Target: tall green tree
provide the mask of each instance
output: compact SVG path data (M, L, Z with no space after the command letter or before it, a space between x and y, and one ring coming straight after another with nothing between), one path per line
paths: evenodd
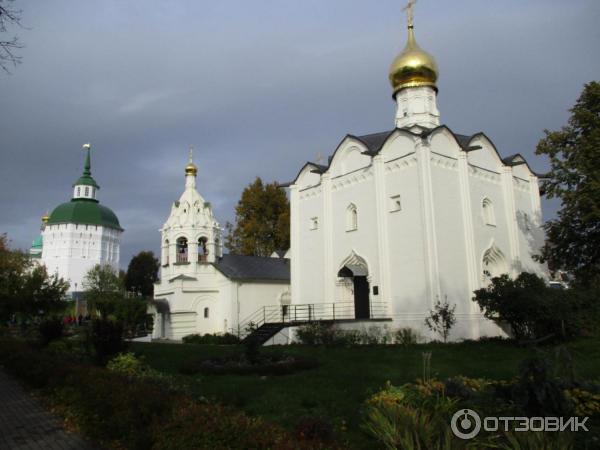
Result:
M142 251L133 257L130 262L125 277L125 287L127 291L132 292L145 298L153 298L154 283L158 280L159 261L151 251Z
M148 325L147 302L140 297L128 295L124 288L124 278L121 271L117 271L109 265L96 265L86 275L84 282L85 291L84 296L90 310L97 312L101 319L119 322L125 334L131 337L136 335L142 329L146 329Z
M548 198L556 198L561 199L562 205L557 218L546 223L547 241L541 256L549 263L550 268L563 269L574 272L578 280L585 284L600 281L600 83L595 80L585 85L582 93L572 109L568 125L557 131L545 131L545 136L538 144L536 153L550 157L551 169L548 179L542 181L542 186Z
M268 256L275 250L288 249L290 244L290 206L285 192L275 183L264 184L261 178L257 177L254 182L245 188L236 207L235 225L228 222L226 226L228 233L226 238L225 245L230 251L237 254L261 256Z
M83 282L84 292L84 296L89 310L96 311L103 319L114 314L117 308L117 303L123 300L124 296L124 291L122 281L117 271L109 265L101 265L97 264L86 275Z

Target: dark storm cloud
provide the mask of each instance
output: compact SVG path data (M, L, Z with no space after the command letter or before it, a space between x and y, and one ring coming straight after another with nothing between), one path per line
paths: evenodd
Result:
M158 250L160 227L183 188L183 172L189 144L196 148L199 192L214 205L221 225L231 218L242 188L258 175L267 180L289 181L304 161L314 158L317 152L329 155L345 133L369 133L392 128L394 108L386 76L391 61L406 39L400 1L384 0L373 2L343 0L180 2L144 1L59 1L47 2L16 0L28 29L18 31L26 47L22 52L23 62L11 76L0 75L0 232L8 232L15 246L26 248L38 232L39 216L70 197L71 184L79 175L83 161L81 143L93 142L93 173L101 186L100 201L114 209L126 229L122 246L122 266L126 266L132 254L144 249ZM598 78L600 63L598 57L600 6L597 1L419 1L415 12L417 41L436 57L441 72L439 102L443 122L460 133L486 132L504 155L521 151L537 171L547 170L547 161L532 154L544 128L555 129L563 125L584 83ZM553 215L557 205L545 202L545 217Z

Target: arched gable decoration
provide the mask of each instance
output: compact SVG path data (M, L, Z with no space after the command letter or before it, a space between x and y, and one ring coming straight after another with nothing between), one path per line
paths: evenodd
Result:
M498 170L505 166L504 162L494 143L489 138L485 133L479 132L470 137L468 144L470 147L481 146L482 148L475 152L469 154L469 162L477 166L481 166L485 169L494 170L494 169ZM486 152L490 155L493 162L494 167L486 167L486 157L480 152Z
M371 162L371 157L368 153L369 148L361 141L348 135L340 144L332 156L329 166L327 170L333 177L337 176L370 166Z
M521 154L517 153L509 156L503 159L504 164L511 167L524 166L529 172L531 174L539 178L546 178L549 174L541 174L534 171L529 165L525 158Z
M365 259L352 250L350 254L342 263L338 272L338 277L357 276L368 276L368 265ZM351 275L348 273L350 271Z
M325 166L310 162L306 162L302 167L296 176L291 184L297 184L300 178L307 173L311 173L318 174L319 176L327 170L327 166ZM280 185L283 187L286 185Z
M450 128L445 125L440 125L430 131L427 135L430 145L433 139L439 134L442 134L448 138L455 143L458 151L462 150L464 151L468 151L468 144L466 147L464 139L461 141L457 136Z

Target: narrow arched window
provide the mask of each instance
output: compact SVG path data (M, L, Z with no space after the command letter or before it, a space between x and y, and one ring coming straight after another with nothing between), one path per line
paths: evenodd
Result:
M177 243L176 247L177 253L177 262L180 263L184 263L188 262L188 243L186 238L182 237L178 239L177 238Z
M206 307L204 309L204 318L209 318L209 309L210 308Z
M496 226L496 223L494 209L492 202L489 198L484 198L482 202L482 211L484 223L491 226Z
M198 262L206 262L208 257L208 253L207 238L205 237L200 237L198 240Z
M163 251L163 263L164 265L168 265L169 263L169 241L167 238L164 242Z
M357 208L354 204L350 204L347 209L346 216L346 231L353 231L357 229L358 225L358 215Z
M89 197L89 187L86 187L85 190L85 197Z

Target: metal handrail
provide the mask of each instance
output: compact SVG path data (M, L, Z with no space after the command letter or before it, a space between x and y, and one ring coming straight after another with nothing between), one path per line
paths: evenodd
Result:
M279 324L292 325L295 323L305 323L317 321L332 321L351 320L356 319L354 302L338 302L336 303L324 303L277 305L265 306L254 312L240 323L238 330L238 336L243 337L265 324ZM387 304L383 302L370 302L369 309L369 317L363 320L386 318L387 310Z

